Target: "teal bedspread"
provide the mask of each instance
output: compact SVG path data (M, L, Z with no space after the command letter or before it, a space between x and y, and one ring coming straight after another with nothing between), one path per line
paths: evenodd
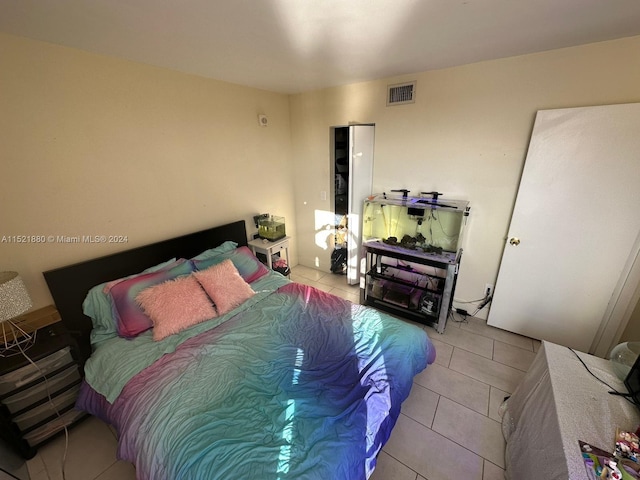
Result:
M375 467L376 457L389 436L412 385L413 377L435 359L435 350L423 329L408 323L304 285L281 281L280 285L265 283L252 300L214 323L200 327L165 343L144 339L131 341L114 339L112 344L101 345L90 363L78 406L112 423L119 432L119 457L134 464L139 480L289 479L350 480L367 479Z

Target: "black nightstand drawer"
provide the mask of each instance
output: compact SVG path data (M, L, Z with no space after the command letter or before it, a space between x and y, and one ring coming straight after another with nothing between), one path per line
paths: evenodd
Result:
M43 381L42 377L66 365L73 363L70 347L67 346L35 362L37 367L30 363L9 373L0 376L0 398L25 386L33 382ZM29 354L29 349L25 353Z
M81 377L76 364L74 364L58 373L48 378L46 382L42 381L24 390L3 399L1 403L5 405L11 414L15 414L45 399L75 382L79 381Z
M51 437L65 428L86 417L87 417L87 413L80 410L72 409L61 414L61 416L34 430L25 434L24 439L31 448L38 446Z
M53 437L56 433L86 417L86 413L75 410L74 406L79 392L82 372L77 359L76 344L66 332L62 323L59 322L38 330L34 345L24 351L26 355L16 355L0 358L0 437L19 454L26 459L33 457L38 446Z
M49 400L19 415L15 416L12 420L21 431L28 431L38 424L48 419L56 416L61 411L74 404L79 392L80 386L78 384L56 396L52 396L51 400Z

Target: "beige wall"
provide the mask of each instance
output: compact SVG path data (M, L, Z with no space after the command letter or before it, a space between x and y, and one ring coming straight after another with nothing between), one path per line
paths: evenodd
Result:
M247 220L249 231L253 232L252 215L267 212L287 217L287 227L295 231L290 138L289 100L286 95L257 90L12 36L0 35L0 238L16 235L127 235L127 244L30 244L0 243L0 270L17 270L24 278L37 307L51 302L41 271L243 218ZM259 127L257 114L268 114L269 127Z
M330 202L321 200L321 191L330 192L329 127L354 123L376 123L374 191L406 187L415 192L435 189L473 202L456 298L473 299L481 295L485 283L494 282L536 110L543 109L640 101L640 37L636 37L311 92L290 97L16 37L0 34L0 235L127 235L128 244L26 244L0 243L0 268L21 272L38 307L51 302L41 271L240 218L249 221L254 213L269 212L287 217L287 230L295 236L292 261L328 269L330 250L325 244L316 245L315 217L330 208ZM386 84L417 79L416 104L385 107ZM269 127L258 127L257 114L269 115Z
M292 96L291 116L299 253L299 263L310 266L319 261L320 267L328 271L330 252L325 245L314 243L317 213L331 209L330 201L321 201L320 191L330 191L330 127L355 122L376 124L373 192L405 187L413 192L437 190L451 197L471 200L472 209L464 243L464 253L456 295L456 299L469 300L481 297L486 283L495 281L536 110L640 101L640 36L625 39L380 80ZM386 85L417 79L416 100L414 104L390 107L385 106Z

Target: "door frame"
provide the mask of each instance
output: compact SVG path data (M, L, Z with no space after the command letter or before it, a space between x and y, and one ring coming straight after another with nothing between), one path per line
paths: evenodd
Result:
M360 265L362 256L359 248L356 253L356 259L349 261L351 259L350 250L355 247L351 246L354 241L351 234L352 228L352 219L350 214L352 201L352 196L351 181L353 158L352 145L352 127L373 127L372 151L371 182L371 188L373 188L373 158L375 146L375 123L350 123L347 125L330 125L330 205L332 216L335 221L335 176L336 172L335 167L335 163L336 159L335 154L335 129L348 128L348 137L349 178L347 215L348 221L347 254L348 258L347 269L346 283L352 285L360 283ZM350 278L349 272L355 268L357 271L354 278ZM357 231L362 227L359 224ZM333 227L335 232L335 224ZM361 224L361 217L359 221Z
M612 348L618 344L623 333L627 326L635 308L640 300L640 234L639 234L617 285L613 293L605 314L597 332L589 353L603 358L609 355Z

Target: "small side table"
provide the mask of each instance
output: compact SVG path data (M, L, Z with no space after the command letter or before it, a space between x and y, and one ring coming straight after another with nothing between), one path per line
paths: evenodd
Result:
M266 257L267 266L272 270L272 256L278 253L284 256L288 266L290 266L288 251L290 237L286 236L284 238L274 241L266 241L259 238L247 242L256 256L259 253L265 255Z
M15 319L26 332L37 331L34 344L24 351L24 355L14 355L0 358L0 439L26 460L34 457L39 447L65 428L75 425L88 416L86 412L74 409L82 378L80 364L76 354L77 346L60 321L60 315L53 305L32 311Z

